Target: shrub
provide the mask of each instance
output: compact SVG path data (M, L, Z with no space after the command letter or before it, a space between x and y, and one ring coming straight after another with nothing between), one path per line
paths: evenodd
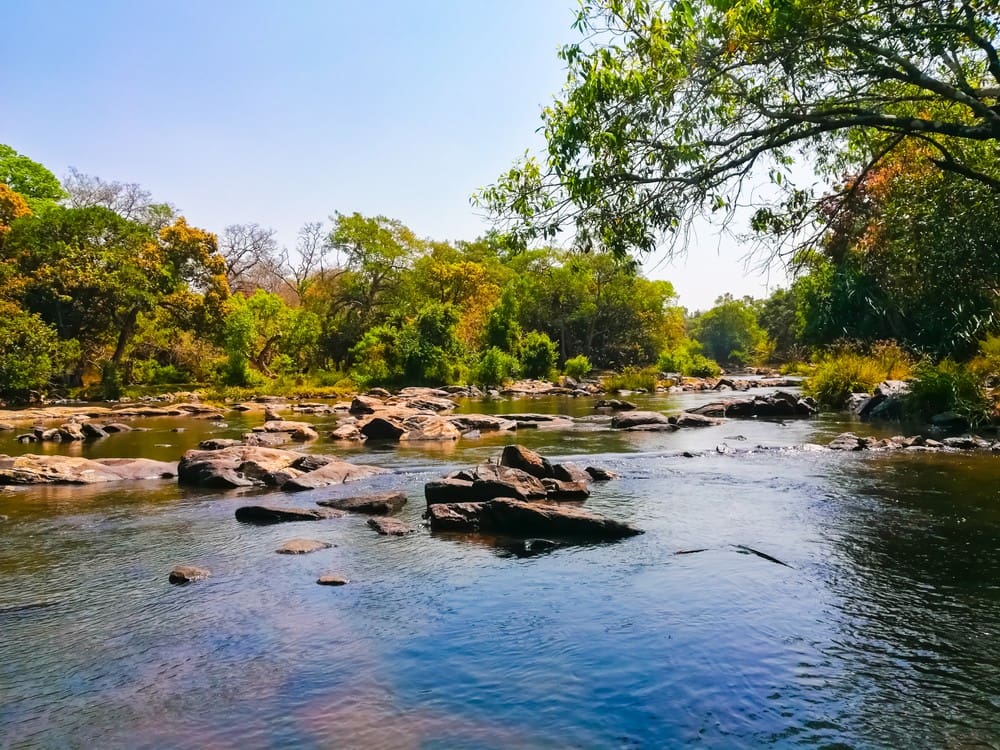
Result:
M608 391L637 390L655 391L659 372L654 368L647 368L627 367L622 372L608 376L603 381L604 388Z
M0 306L0 396L25 401L33 390L41 390L46 386L54 373L58 345L56 333L37 316L22 311L3 302Z
M564 373L568 376L577 380L584 378L593 369L590 361L585 355L579 355L568 359L564 362Z
M522 369L525 376L531 378L549 378L554 370L557 357L556 346L547 334L536 331L531 331L525 336L521 345L521 357Z
M849 345L843 345L833 350L820 360L813 374L806 383L805 392L815 397L820 404L834 408L843 408L852 392L872 392L877 385L886 379L903 380L911 377L913 370L913 358L894 342L880 342L866 352Z
M474 378L477 384L483 386L495 386L517 377L519 370L519 363L513 356L496 347L491 347L483 353L474 374Z
M969 366L971 371L980 378L985 381L995 382L1000 379L1000 335L990 335L984 340L980 342L977 356L971 361Z
M678 373L684 376L695 377L716 377L722 372L721 367L713 360L702 355L700 345L693 341L687 341L661 353L657 365L661 372Z
M911 384L910 392L903 397L903 410L907 417L925 420L941 412L954 412L965 418L973 427L989 420L990 405L978 378L972 370L947 359L935 365L926 362L917 368L915 380Z

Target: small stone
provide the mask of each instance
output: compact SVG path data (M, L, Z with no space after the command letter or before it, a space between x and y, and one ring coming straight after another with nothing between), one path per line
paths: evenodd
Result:
M350 579L334 574L323 574L316 580L317 584L327 586L342 586L348 584Z
M177 584L184 584L205 579L211 576L210 570L188 565L178 565L170 573L168 579L170 583Z
M397 519L384 517L375 517L368 520L367 525L381 535L403 536L414 532L413 528Z
M333 546L329 543L317 540L299 538L295 538L286 542L275 551L279 554L305 554L320 550L329 548Z

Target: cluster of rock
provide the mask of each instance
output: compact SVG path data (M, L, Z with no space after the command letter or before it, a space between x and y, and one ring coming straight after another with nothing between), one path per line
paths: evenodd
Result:
M770 371L768 377L749 379L742 379L730 376L715 378L702 378L674 376L669 377L675 382L665 390L669 392L695 392L732 390L733 391L748 391L752 389L795 387L801 385L801 377L781 377ZM752 372L748 374L763 374Z
M668 416L659 412L643 411L629 411L612 416L611 426L616 429L628 431L661 431L666 432L673 431L686 427L700 427L719 425L721 420L689 412L681 412L680 414Z
M563 538L609 541L641 533L635 526L575 507L564 505L560 501L586 499L590 494L589 484L593 479L606 480L614 477L613 473L594 467L583 468L573 463L554 463L519 444L505 447L498 464L481 465L453 473L425 485L426 516L432 530L443 531L479 532L515 536L545 535Z
M859 436L848 431L839 435L826 446L830 449L841 451L859 451L863 450L880 451L905 450L914 451L970 450L989 451L1000 454L1000 440L991 441L979 436L969 435L954 437L946 437L939 440L924 435L908 436L895 436L887 438L877 438L869 436Z
M817 413L818 407L814 399L785 391L777 391L771 395L755 396L751 399L732 399L716 401L689 409L687 413L719 418L785 418L808 417Z
M143 480L172 478L177 475L177 464L140 458L121 458L89 459L74 456L26 454L14 457L0 455L0 485L28 485L51 484L79 485L128 480Z

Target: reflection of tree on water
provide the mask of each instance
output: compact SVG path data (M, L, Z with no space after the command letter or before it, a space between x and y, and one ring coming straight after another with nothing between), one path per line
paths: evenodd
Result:
M844 664L844 690L850 694L858 714L850 719L862 736L885 746L902 746L922 737L927 746L995 747L1000 735L994 700L1000 693L1000 511L1000 462L990 455L896 454L845 462L834 481L841 490L832 498L827 530L836 557L827 575L830 587L839 598L840 637L822 650Z

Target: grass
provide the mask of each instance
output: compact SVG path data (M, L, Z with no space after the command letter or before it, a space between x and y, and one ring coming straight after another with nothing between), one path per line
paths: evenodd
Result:
M605 390L611 392L625 390L645 390L652 393L656 389L658 377L658 370L654 367L641 368L633 367L626 367L622 372L609 375L604 377L602 382Z
M895 342L882 342L865 351L849 346L842 346L833 350L819 361L814 372L807 381L804 389L807 394L814 396L819 403L830 408L841 408L845 406L850 395L856 392L872 392L877 385L885 380L909 380L914 374L914 359Z

